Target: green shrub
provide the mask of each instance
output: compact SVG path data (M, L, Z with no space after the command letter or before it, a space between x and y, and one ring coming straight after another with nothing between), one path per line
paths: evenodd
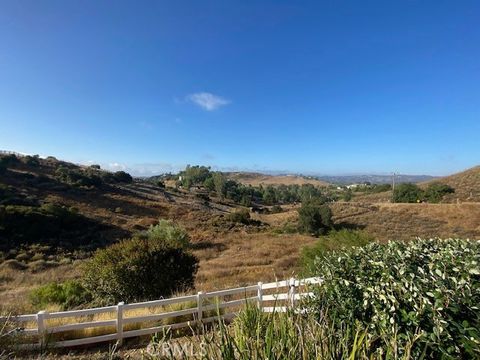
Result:
M133 180L132 176L124 171L118 171L113 174L113 177L116 182L123 183L131 183Z
M437 203L441 201L445 195L450 193L454 193L454 189L448 185L436 182L431 184L426 188L425 193L424 195L426 200L431 203Z
M303 248L300 257L300 263L304 272L309 276L315 272L315 259L330 251L339 250L356 246L363 246L375 240L375 239L364 231L343 229L336 231L331 231L328 235L320 236L314 245Z
M371 243L364 247L329 253L318 257L315 263L316 274L324 279L324 283L315 289L315 298L310 305L319 318L326 315L335 320L333 331L345 326L355 327L358 323L369 330L368 339L396 339L397 347L402 347L412 339L417 338L416 342L411 350L413 358L419 358L424 351L427 358L478 358L480 354L480 241L453 239L444 240L436 239L426 240L418 239L409 243L391 242L384 244ZM383 350L379 341L376 352L380 354Z
M75 186L100 187L103 183L103 181L97 170L89 168L85 169L76 169L68 168L63 166L59 166L55 172L55 177L60 181L67 184Z
M70 280L63 283L50 283L35 289L30 294L30 299L33 305L39 309L45 309L48 305L53 304L61 305L63 309L67 309L87 303L91 300L91 295L77 280Z
M39 156L37 155L33 156L27 155L22 160L25 164L31 167L38 167L40 164Z
M190 243L190 238L186 230L182 227L173 223L172 221L168 220L161 219L157 225L153 225L144 233L142 237L147 239L159 245L167 247L177 248L181 248L185 249L189 247Z
M179 247L170 247L165 244L145 239L134 238L130 240L126 240L96 252L92 259L86 263L83 269L83 283L86 289L90 291L99 302L109 303L123 301L131 302L136 301L157 299L163 297L168 296L177 291L193 287L195 275L198 267L198 260L194 255Z
M396 186L393 192L393 196L392 198L393 202L398 203L414 203L419 202L423 199L424 195L422 190L416 185L411 183L404 183Z
M311 201L307 202L304 202L298 211L299 217L299 226L301 230L305 233L312 234L316 235L323 234L332 228L333 224L332 219L332 214L331 210L327 205Z

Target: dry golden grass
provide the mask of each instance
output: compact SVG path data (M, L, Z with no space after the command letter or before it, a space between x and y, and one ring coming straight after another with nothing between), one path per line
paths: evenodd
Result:
M431 183L436 182L447 184L455 189L455 193L449 195L445 197L445 202L467 201L468 202L480 202L480 166L476 166L459 173L420 184L424 187Z
M241 172L234 172L230 173L226 173L226 176L231 179L239 182L245 185L259 186L260 185L271 185L275 186L282 185L296 185L311 184L317 186L329 186L329 183L320 180L303 178L303 177L295 175L279 175L275 176L257 173Z
M402 204L380 203L375 204L351 202L352 203L337 203L332 206L335 223L350 227L364 229L381 241L394 240L409 240L416 237L447 237L480 238L480 203L444 204Z

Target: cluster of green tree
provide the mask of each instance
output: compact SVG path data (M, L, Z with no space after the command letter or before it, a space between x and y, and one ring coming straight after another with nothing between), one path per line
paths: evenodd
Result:
M55 170L55 175L58 180L64 183L75 186L99 187L106 183L108 184L117 183L131 183L133 180L130 174L123 171L118 171L113 173L100 170L99 168L92 166L88 168L75 168L60 166Z
M49 284L39 288L32 292L31 299L34 304L40 307L53 303L58 304L65 308L81 305L91 301L95 304L109 304L125 301L129 302L158 299L193 287L196 273L198 269L198 259L191 253L189 235L184 229L169 221L161 220L158 225L151 226L149 230L138 234L132 238L120 242L103 249L97 250L93 257L83 265L81 280L62 284Z
M415 184L409 183L400 184L396 186L392 197L392 201L396 203L411 203L422 202L437 203L441 201L446 194L454 193L455 190L451 187L445 184L435 182L432 183L424 190L419 187Z
M236 181L227 178L220 172L211 171L209 167L201 166L187 166L186 169L178 174L178 185L189 189L195 186L204 188L211 192L215 192L217 196L228 199L245 206L249 206L253 203L260 203L266 205L284 204L307 201L316 199L322 202L331 200L322 189L311 184L295 185L264 186L254 187L250 185L244 185Z

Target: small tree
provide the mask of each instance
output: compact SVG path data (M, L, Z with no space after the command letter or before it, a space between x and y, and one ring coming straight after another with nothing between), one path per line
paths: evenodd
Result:
M332 219L332 214L331 210L328 205L315 202L304 202L298 211L299 215L299 222L300 228L303 232L316 235L323 234L328 230L332 228L333 224Z
M212 174L212 177L215 191L219 197L223 198L225 196L226 192L226 180L224 176L220 172L216 172Z
M392 200L396 203L413 203L421 201L423 197L423 192L417 185L410 183L399 184L394 190Z
M175 292L193 287L195 277L198 267L198 260L194 255L179 247L171 247L146 239L135 238L130 240L126 240L104 249L98 250L90 261L84 266L83 285L101 303L113 303L121 301L136 301L156 299L170 295Z

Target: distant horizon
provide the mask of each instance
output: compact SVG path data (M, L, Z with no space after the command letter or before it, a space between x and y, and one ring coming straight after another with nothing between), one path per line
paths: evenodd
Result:
M165 163L149 164L134 164L130 166L126 164L116 163L104 163L91 160L84 162L80 162L76 161L52 154L41 154L33 152L29 153L21 151L9 149L0 149L0 152L7 152L19 154L25 156L29 155L32 156L37 155L43 158L52 156L61 161L71 162L71 163L82 166L100 165L102 169L110 171L125 171L135 177L148 177L170 173L174 174L185 169L186 165L195 166L208 166L214 171L227 172L256 173L265 175L282 176L286 176L290 175L297 176L328 177L341 177L378 176L389 177L393 176L393 172L356 172L334 173L325 173L315 170L304 172L298 172L286 170L241 168L233 166L227 167L220 167L210 164L203 163L179 165L176 167L169 164L164 171L147 170L148 168L165 166ZM480 165L480 164L474 164L466 168L460 169L451 173L441 174L415 173L406 173L394 171L396 176L408 176L423 177L421 176L436 178L449 176L475 167Z
M55 154L76 163L98 162L114 169L127 168L138 175L179 169L187 164L205 164L221 169L333 174L392 173L445 175L457 172L479 162L480 106L480 29L478 25L479 1L443 2L429 0L414 2L337 2L314 0L298 2L263 0L253 2L212 0L180 2L171 0L147 1L118 0L114 3L96 1L4 0L0 17L0 146L32 153Z

